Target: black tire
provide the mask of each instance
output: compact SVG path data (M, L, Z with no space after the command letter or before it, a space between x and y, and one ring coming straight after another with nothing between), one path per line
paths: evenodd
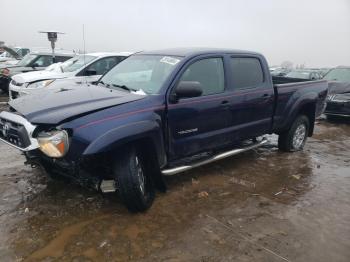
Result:
M294 121L290 129L287 131L283 133L279 134L278 144L278 148L283 151L290 152L298 151L302 150L306 142L310 126L310 123L308 117L304 115L299 115Z
M123 149L118 155L113 170L119 196L130 212L141 212L146 210L151 207L155 197L155 189L151 175L145 167L145 158L133 147Z

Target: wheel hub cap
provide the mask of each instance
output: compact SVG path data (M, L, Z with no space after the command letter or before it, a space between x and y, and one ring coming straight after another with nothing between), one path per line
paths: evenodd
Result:
M145 188L145 181L143 172L142 167L139 160L137 156L136 155L135 163L136 161L137 176L139 181L139 185L140 191L141 191L143 195L144 194Z
M303 144L306 136L306 126L303 124L302 124L298 126L294 134L293 141L293 146L295 149L299 149Z

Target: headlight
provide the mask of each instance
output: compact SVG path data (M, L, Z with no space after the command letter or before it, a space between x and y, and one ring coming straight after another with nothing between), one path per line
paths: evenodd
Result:
M343 103L350 102L350 97L349 95L339 94L335 94L337 95L333 95L333 97L331 99L332 102L336 102Z
M39 133L39 134L37 138L39 145L39 149L48 156L50 157L57 158L63 157L67 152L69 148L69 142L68 133L63 130L61 131L43 132Z
M335 95L333 94L329 95L328 94L326 100L328 101L332 101L332 100Z
M51 80L47 80L35 82L31 84L29 84L28 83L27 88L41 88L46 87L52 83L53 81L54 83L54 79L49 79Z

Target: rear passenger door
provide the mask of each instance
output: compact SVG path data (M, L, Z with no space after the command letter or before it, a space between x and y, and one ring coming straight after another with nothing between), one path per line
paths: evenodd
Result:
M175 85L172 89L173 91L179 81L196 81L201 84L203 91L201 97L183 98L174 103L169 102L168 108L169 154L170 159L176 159L219 147L228 143L229 139L225 134L232 120L227 101L225 98L225 91L226 81L224 71L224 59L219 55L214 57L202 57L191 61L181 70L179 75L175 81Z
M271 79L266 77L270 74L264 70L264 67L266 71L267 65L263 66L265 62L262 57L245 55L229 56L229 81L228 85L232 95L229 102L232 103L232 121L233 139L238 140L252 138L269 132L271 127L274 102L274 91L272 86Z

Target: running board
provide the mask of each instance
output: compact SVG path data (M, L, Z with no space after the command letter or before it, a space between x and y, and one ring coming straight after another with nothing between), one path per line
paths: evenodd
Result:
M194 168L207 164L211 163L215 161L219 160L235 155L239 154L243 152L257 148L263 145L269 141L265 138L263 138L261 142L257 142L249 146L243 148L239 148L222 153L219 154L211 157L211 158L195 163L191 165L186 165L173 168L169 169L161 170L162 174L167 176L174 175L181 172L187 171Z

